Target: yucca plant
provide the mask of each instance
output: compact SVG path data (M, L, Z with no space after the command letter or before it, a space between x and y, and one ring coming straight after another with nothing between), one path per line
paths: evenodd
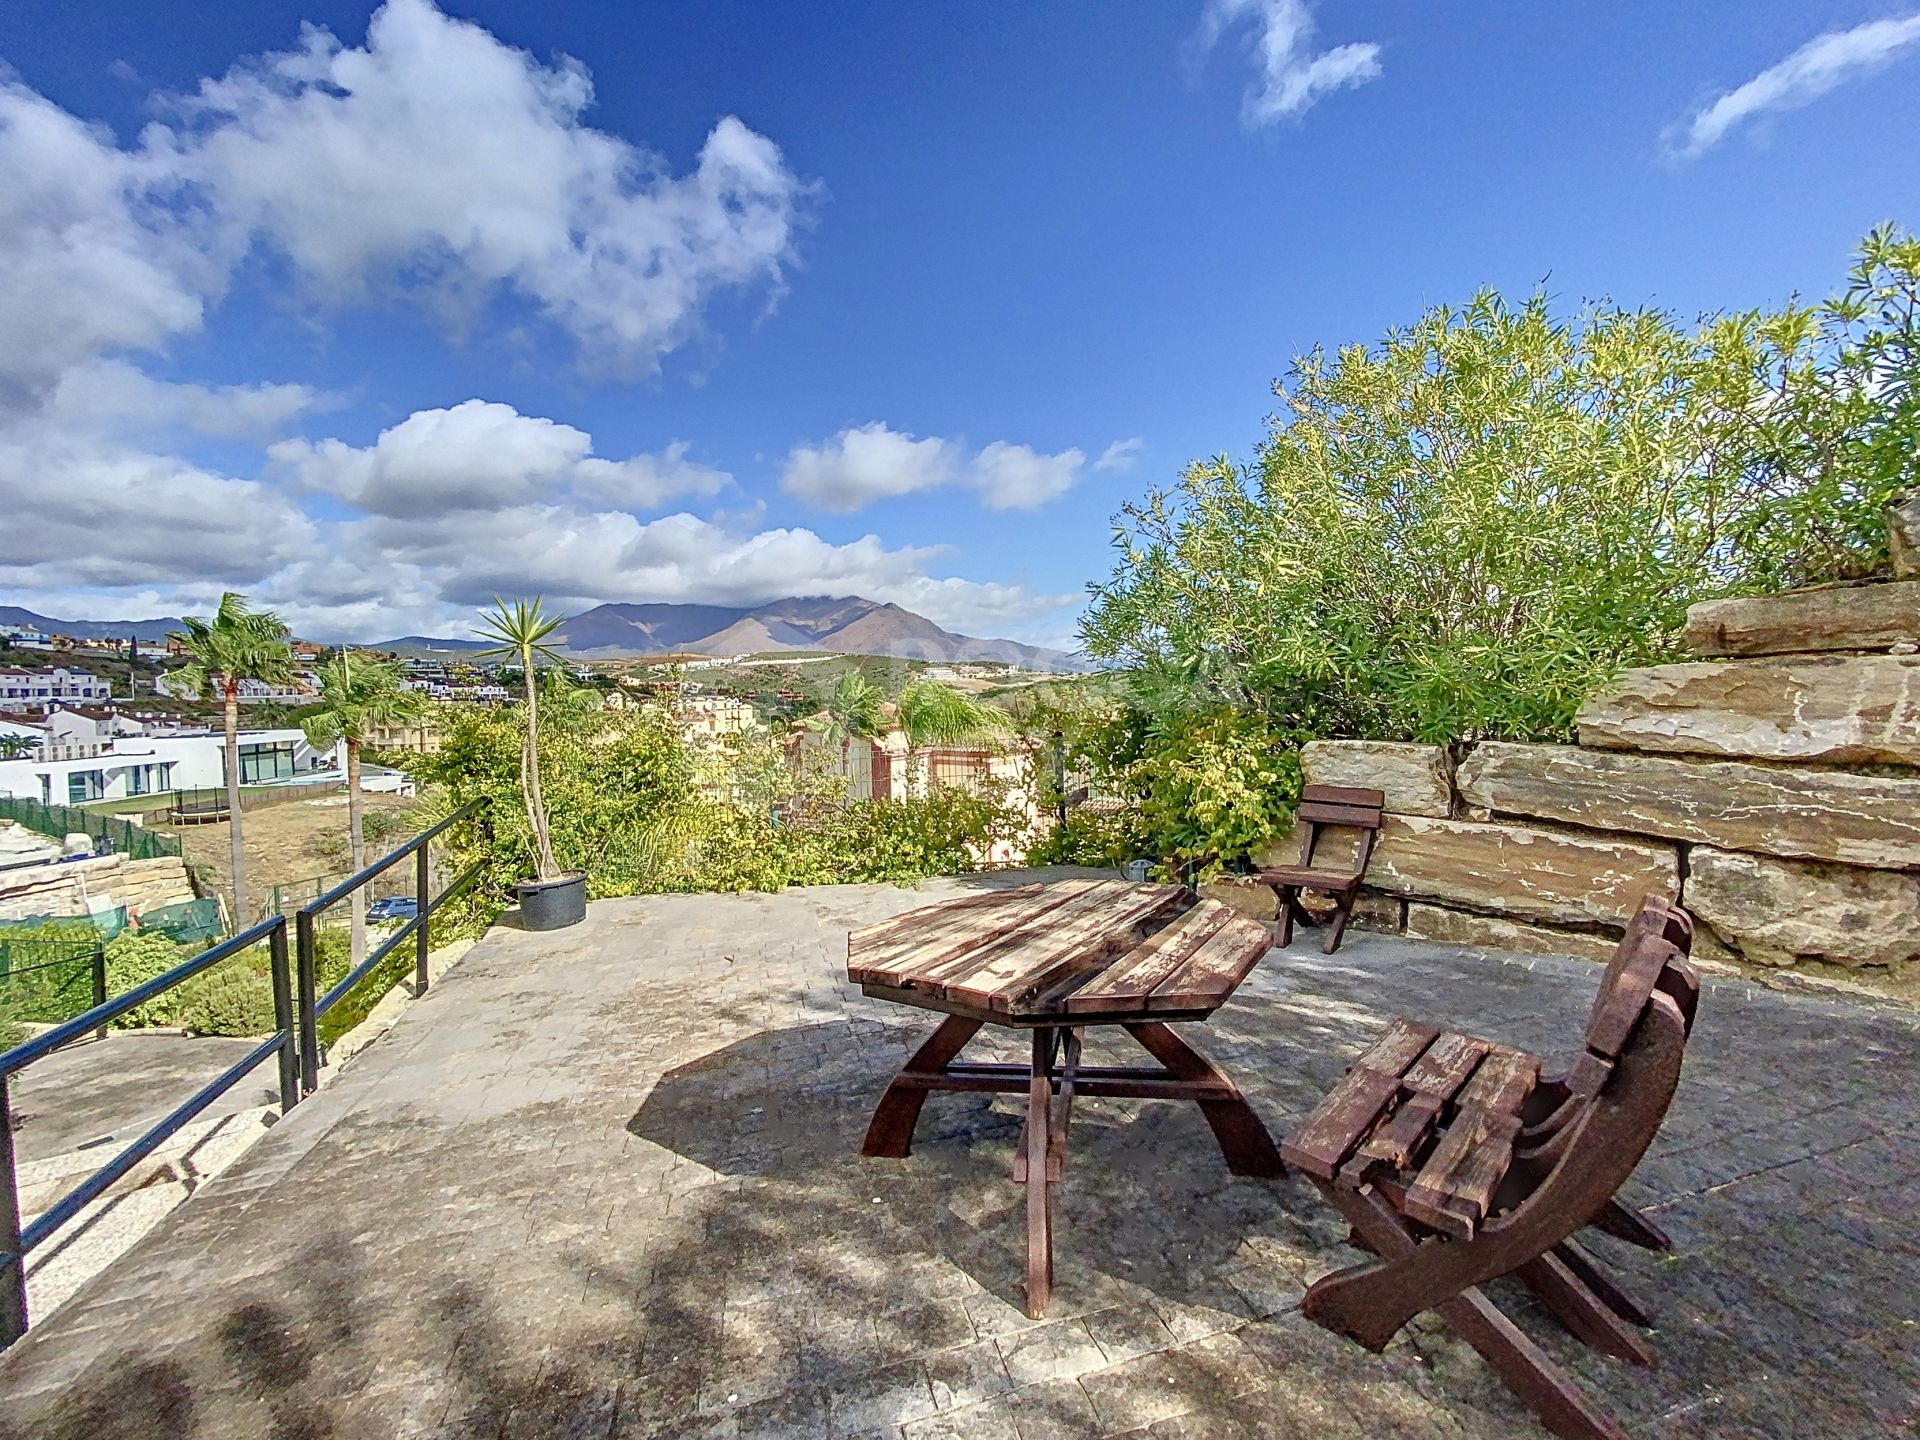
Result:
M564 875L552 852L549 820L542 791L538 748L539 732L539 699L536 666L541 661L558 666L561 658L547 641L567 618L546 613L541 599L507 601L496 598L494 608L483 613L477 632L497 643L481 655L512 660L519 665L525 710L521 763L522 794L534 845L535 879L542 882L558 880Z

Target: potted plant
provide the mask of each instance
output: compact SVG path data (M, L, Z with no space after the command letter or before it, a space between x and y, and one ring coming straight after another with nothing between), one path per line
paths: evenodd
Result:
M518 661L523 687L525 724L522 739L521 770L522 795L533 841L534 877L514 884L524 927L537 931L553 930L579 923L586 915L586 871L563 871L553 856L547 811L541 789L536 661L560 664L560 657L544 642L564 621L564 617L546 615L539 597L532 600L496 601L493 609L483 613L479 633L498 643L481 654Z

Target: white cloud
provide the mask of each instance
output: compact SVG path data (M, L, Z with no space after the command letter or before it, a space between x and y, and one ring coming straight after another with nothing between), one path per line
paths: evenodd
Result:
M991 509L1033 509L1066 492L1074 484L1085 461L1084 453L1075 447L1056 455L1044 455L1024 445L995 441L982 448L970 467L969 480L978 490L984 503Z
M268 383L215 386L157 380L122 360L102 359L76 364L62 373L39 409L37 418L53 424L100 432L145 434L181 432L222 439L252 439L279 433L290 422L302 415L336 406L341 399L305 385Z
M1664 137L1670 155L1692 159L1710 149L1738 127L1762 114L1806 105L1851 79L1882 68L1920 40L1920 13L1904 17L1871 21L1846 30L1825 32L1738 87L1715 98Z
M373 15L364 48L345 46L325 30L308 26L298 49L242 62L191 95L162 102L170 118L148 125L136 146L123 147L17 82L0 83L0 328L0 404L45 392L65 369L104 352L156 348L198 328L237 264L257 245L283 256L313 299L332 305L405 295L452 319L470 320L501 296L529 305L571 338L588 362L650 368L697 331L704 308L721 293L759 289L778 293L811 189L788 169L777 145L731 116L717 121L688 173L675 175L664 158L582 121L594 93L585 67L565 58L549 66L422 0L391 0Z
M675 442L661 456L641 455L617 461L592 456L592 437L579 429L545 418L526 416L502 403L471 399L448 408L419 411L381 433L370 447L354 447L336 439L283 441L269 447L268 456L302 488L331 494L371 514L404 519L439 519L451 511L499 512L515 506L558 499L568 492L628 508L643 508L678 493L713 494L732 480L726 473L685 460L686 442Z
M1138 453L1144 442L1140 436L1115 441L1108 445L1092 466L1097 471L1124 471L1130 469L1137 463Z
M236 585L257 582L298 556L314 540L314 526L297 506L258 481L235 478L175 458L88 437L75 437L51 427L21 425L0 432L0 513L6 516L4 545L0 545L0 585L40 588L66 586L189 585L215 574Z
M1311 47L1315 24L1304 0L1208 0L1194 45L1202 56L1211 51L1225 33L1250 22L1260 77L1245 93L1242 110L1243 123L1253 128L1303 113L1326 94L1377 78L1381 73L1379 44L1371 42L1347 43L1315 54Z
M787 492L822 509L845 513L877 500L936 488L952 482L960 472L958 450L951 442L935 437L919 440L877 421L846 430L817 446L796 446L788 457L780 483Z
M845 430L819 445L798 445L789 453L780 482L786 492L826 511L849 513L878 500L959 484L975 489L989 509L1032 509L1066 492L1077 480L1087 457L1076 447L1050 456L1022 444L992 441L967 460L960 442L936 437L917 439L877 421Z
M561 610L580 610L608 600L748 604L786 595L856 594L896 602L966 634L995 634L1044 625L1050 634L1065 628L1052 617L1081 597L1035 593L1030 587L930 576L941 547L889 547L872 534L838 545L803 527L750 531L681 512L645 522L630 514L559 504L530 504L499 512L449 512L430 527L383 516L335 523L308 558L276 574L259 596L313 634L372 640L408 632L464 635L475 608L501 593L542 593Z

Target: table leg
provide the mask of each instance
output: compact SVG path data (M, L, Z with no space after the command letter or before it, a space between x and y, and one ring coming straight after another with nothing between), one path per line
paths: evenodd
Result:
M864 1157L904 1158L909 1155L913 1134L928 1091L927 1087L901 1083L904 1076L938 1076L980 1029L982 1021L950 1015L906 1063L877 1106L862 1147Z
M1048 1176L1052 1125L1052 1084L1050 1070L1059 1032L1050 1028L1036 1028L1033 1033L1028 1112L1025 1129L1027 1208L1027 1317L1037 1320L1043 1318L1051 1295L1053 1279L1052 1236L1053 1185Z
M1124 1028L1173 1075L1181 1080L1210 1082L1225 1087L1229 1097L1196 1100L1220 1147L1232 1174L1274 1178L1285 1171L1273 1139L1228 1076L1173 1032L1169 1026L1160 1022L1127 1023Z

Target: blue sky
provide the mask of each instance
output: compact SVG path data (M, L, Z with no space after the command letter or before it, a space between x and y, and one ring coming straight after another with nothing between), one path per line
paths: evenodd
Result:
M1832 289L1869 225L1920 218L1920 13L1913 5L1756 0L1726 6L1355 3L1243 0L1007 5L521 4L202 3L186 25L167 6L11 1L0 22L0 514L0 598L54 614L99 618L207 607L225 586L244 589L320 639L451 632L492 591L541 590L570 608L606 600L750 601L786 593L860 593L897 601L966 632L1068 644L1086 583L1105 574L1112 512L1199 455L1251 453L1273 404L1269 386L1300 349L1364 340L1481 286L1664 305L1686 315Z

